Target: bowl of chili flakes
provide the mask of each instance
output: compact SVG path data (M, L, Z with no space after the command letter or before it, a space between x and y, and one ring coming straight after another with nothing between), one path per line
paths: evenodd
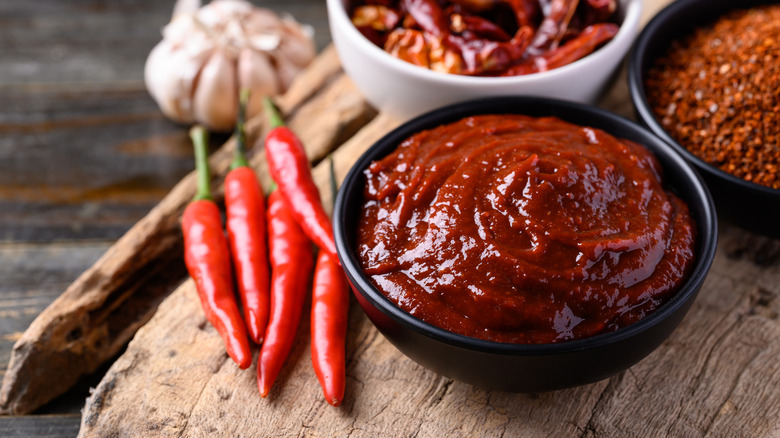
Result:
M343 68L369 102L379 110L403 121L443 105L489 96L544 96L593 104L610 83L638 33L642 0L557 0L553 1L525 0L512 1L474 0L327 0L330 32Z
M673 147L697 169L710 189L721 218L742 228L771 237L780 237L780 92L780 4L773 0L678 0L665 8L650 21L637 39L629 57L628 76L630 93L639 121Z

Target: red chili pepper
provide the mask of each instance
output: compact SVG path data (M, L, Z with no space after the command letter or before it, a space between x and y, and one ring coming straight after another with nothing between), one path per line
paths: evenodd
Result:
M267 253L265 215L265 199L256 175L248 165L245 154L244 114L248 96L247 92L242 92L236 131L237 145L234 160L225 181L226 226L237 279L238 290L244 313L244 319L251 339L258 344L262 343L268 318L270 303L268 258Z
M269 195L267 215L268 237L272 277L271 282L271 313L260 355L258 367L258 387L262 398L267 395L291 350L301 315L313 262L313 256L311 243L301 229L283 199L280 190L275 190Z
M513 63L523 58L533 35L533 30L528 27L521 27L509 41L487 41L483 39L474 39L470 40L451 34L446 40L449 46L459 50L465 65L465 73L473 75L504 71Z
M494 41L509 41L511 38L501 27L487 19L476 15L452 14L452 18L453 24L458 23L457 28L453 29L459 33L470 33L475 34L473 38L486 39Z
M530 0L508 0L508 3L513 11L516 19L518 28L525 27L529 27L533 26L534 19L539 12L540 6L538 2Z
M583 28L596 23L608 21L617 8L617 0L587 0L584 4L585 7L583 13L582 26Z
M548 13L542 21L539 26L530 47L533 54L539 54L549 50L556 49L561 41L576 10L579 0L551 0Z
M434 0L401 0L401 4L408 14L421 29L431 34L438 36L449 34L449 28L448 17L445 16L440 5Z
M209 322L213 325L223 338L228 354L243 370L251 365L252 357L244 323L235 300L228 244L223 231L219 209L211 199L209 187L210 179L207 160L206 132L202 127L196 126L191 131L191 136L194 143L198 176L198 193L185 210L182 219L182 227L184 236L185 260L190 276L194 279L203 310Z
M339 264L326 253L321 251L318 256L314 276L312 291L311 330L311 349L312 363L327 402L335 406L340 405L344 398L345 386L345 347L349 302L349 286L343 271ZM331 186L334 192L336 188L335 179L331 160Z
M594 51L597 47L613 38L619 30L619 26L612 23L599 23L587 27L576 37L570 40L558 48L547 53L541 57L545 62L541 64L547 69L552 69L569 64L588 55Z
M313 181L308 160L300 140L291 130L285 127L279 115L269 98L264 99L265 109L271 120L272 130L268 133L265 144L266 156L271 176L278 185L279 190L284 198L289 209L308 237L321 249L329 253L334 260L338 260L333 235L332 225L322 206L318 189Z
M345 341L347 329L347 313L349 302L348 285L342 269L326 252L320 252L316 264L312 294L311 327L311 347L312 363L327 402L335 406L340 405L344 397L345 385Z

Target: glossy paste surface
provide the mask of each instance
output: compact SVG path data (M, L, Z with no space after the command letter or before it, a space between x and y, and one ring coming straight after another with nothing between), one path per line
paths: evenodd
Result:
M519 115L480 115L418 133L405 141L390 155L371 164L365 172L367 182L357 235L359 263L380 291L407 312L431 324L463 335L501 342L524 343L548 343L587 337L631 324L656 309L680 287L693 265L696 229L685 203L662 187L659 163L646 148L598 130L571 124L555 118L535 118Z

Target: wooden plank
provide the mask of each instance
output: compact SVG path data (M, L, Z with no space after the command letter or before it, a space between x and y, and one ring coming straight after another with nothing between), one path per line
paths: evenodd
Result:
M110 244L102 242L88 243L28 244L0 244L0 276L3 280L0 284L0 363L8 363L13 344L17 341L36 316L60 295L61 291L105 252ZM0 378L6 373L4 368L0 372Z
M110 242L55 242L43 244L0 243L0 276L3 280L0 284L0 363L7 363L13 346L36 316L61 294L62 290L104 253L109 246ZM0 416L0 437L21 437L50 436L71 437L76 435L79 427L81 408L92 387L98 384L107 367L103 367L94 374L83 378L66 393L39 409L36 416L16 417ZM0 380L5 375L5 367L0 372Z
M160 37L160 29L170 17L171 3L144 1L132 5L119 3L42 1L30 2L11 0L0 4L1 27L0 50L4 54L0 69L0 181L0 220L4 225L0 238L4 240L46 242L54 239L117 238L154 206L175 183L190 170L192 160L185 154L186 138L181 127L166 121L146 92L143 83L143 64L147 53Z
M192 167L191 147L185 129L163 119L143 90L77 93L55 92L40 92L32 101L57 101L55 114L44 121L30 121L36 113L24 114L24 109L4 118L9 122L0 125L0 220L4 225L0 235L1 240L46 242L57 239L115 239L151 209ZM4 93L11 106L30 97L30 93ZM214 138L213 145L224 142L224 138Z
M170 19L174 1L141 0L130 2L106 2L98 0L74 1L41 0L33 2L22 0L7 0L0 3L0 25L4 31L0 35L0 50L3 54L3 62L0 66L1 89L13 84L58 83L97 84L129 82L138 83L143 79L143 64L150 50L161 38L161 29ZM322 50L330 41L324 3L313 0L300 0L293 2L277 0L252 1L255 5L289 13L299 21L312 26L317 47Z

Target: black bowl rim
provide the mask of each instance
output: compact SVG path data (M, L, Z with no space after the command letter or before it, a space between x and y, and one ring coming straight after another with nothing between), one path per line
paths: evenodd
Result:
M688 14L696 10L695 6L701 6L712 7L711 0L676 0L664 8L652 18L640 33L629 53L627 69L627 78L629 89L629 93L641 123L647 126L651 131L673 147L687 160L691 162L701 170L746 190L754 191L770 197L780 198L780 190L748 181L724 171L698 157L674 139L658 122L649 106L644 87L644 72L643 65L648 48L652 45L657 33L662 30L667 20L674 19L681 14ZM746 5L732 4L729 8L723 10L719 14L738 9L744 9ZM772 4L772 0L758 3L767 4ZM693 26L689 29L690 33L697 27Z
M533 356L537 355L568 354L578 351L596 348L624 341L661 323L697 295L710 269L717 244L717 218L713 201L708 189L694 168L669 146L643 127L625 118L597 107L569 101L540 97L513 96L483 98L450 105L431 111L407 121L384 136L365 151L348 172L336 197L333 213L334 232L338 256L348 277L360 294L375 308L396 322L434 340L465 349L492 354ZM421 320L404 311L380 292L362 272L353 250L347 246L345 225L346 188L361 181L363 171L375 158L376 151L389 142L398 144L412 133L452 120L479 113L491 113L491 108L511 104L534 105L545 105L563 112L577 112L619 124L624 128L635 131L654 143L653 147L666 151L669 159L674 161L696 192L704 213L697 223L701 249L693 271L684 286L668 301L645 318L615 331L581 339L549 344L529 344L503 343L475 338L451 332ZM565 120L565 116L556 115Z

